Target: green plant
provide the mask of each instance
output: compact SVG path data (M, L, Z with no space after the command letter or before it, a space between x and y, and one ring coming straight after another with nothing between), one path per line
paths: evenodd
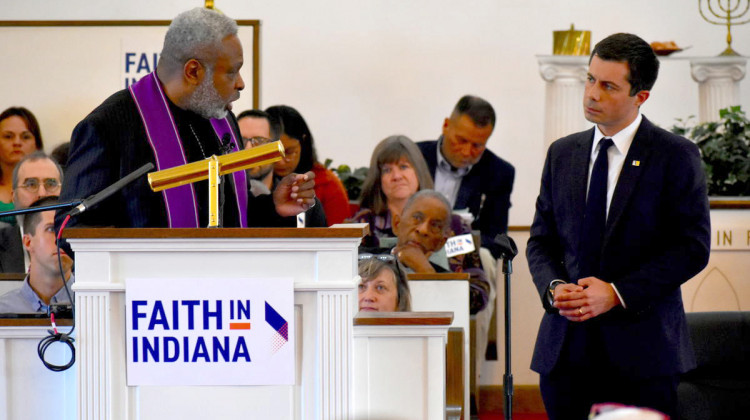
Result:
M692 139L700 149L703 165L707 178L709 196L750 196L750 122L739 105L719 110L720 121L702 123L690 126L693 115L685 120L677 119L678 123L670 129L674 133Z
M358 168L353 171L351 169L348 165L342 164L333 168L329 168L332 162L332 159L326 159L324 165L328 169L330 169L337 174L337 175L342 182L347 191L348 196L350 200L355 201L359 200L362 190L362 185L368 173L369 169L368 167L362 167Z

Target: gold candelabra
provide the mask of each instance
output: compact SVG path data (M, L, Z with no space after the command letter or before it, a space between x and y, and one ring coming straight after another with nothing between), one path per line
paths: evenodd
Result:
M708 13L704 13L703 0L698 0L700 13L704 20L712 24L719 25L726 25L727 29L727 47L719 56L739 56L739 54L730 47L732 42L731 27L734 23L735 26L750 22L750 19L742 21L737 21L745 16L750 8L750 0L744 0L744 11L739 12L743 0L706 0L706 8ZM717 19L718 21L712 20Z

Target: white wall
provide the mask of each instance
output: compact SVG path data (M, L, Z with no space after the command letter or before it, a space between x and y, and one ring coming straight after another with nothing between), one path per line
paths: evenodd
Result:
M335 164L368 165L371 148L381 139L393 133L403 133L415 140L433 139L439 136L442 122L460 96L468 92L487 98L495 107L500 119L488 147L514 164L518 168L510 220L511 225L530 225L544 156L543 135L544 84L539 75L535 55L552 53L552 30L566 29L574 22L577 28L592 30L592 44L615 31L635 32L650 42L670 40L692 48L675 56L713 56L725 49L725 29L702 21L695 2L680 0L574 0L475 0L462 2L443 0L360 0L278 1L216 0L216 6L233 18L262 20L261 106L285 103L298 108L312 127L320 159L332 158ZM170 19L187 8L202 5L203 1L152 0L106 1L72 0L65 1L33 0L14 2L4 1L2 20ZM664 61L662 74L643 113L664 127L671 126L675 118L698 114L698 88L689 75L689 64L683 60ZM68 137L76 121L84 117L83 113L57 125L55 114L39 115L42 126L60 127L57 132L43 131L51 149L55 142ZM733 29L735 49L750 55L750 24ZM750 110L750 81L742 84L742 106ZM0 109L14 104L6 103L0 98ZM33 110L35 103L22 104Z

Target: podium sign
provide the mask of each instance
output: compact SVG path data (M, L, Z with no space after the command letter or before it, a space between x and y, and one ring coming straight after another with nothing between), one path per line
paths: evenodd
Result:
M127 386L242 385L293 385L295 380L294 284L292 277L280 278L249 279L235 278L161 278L126 278L126 306Z

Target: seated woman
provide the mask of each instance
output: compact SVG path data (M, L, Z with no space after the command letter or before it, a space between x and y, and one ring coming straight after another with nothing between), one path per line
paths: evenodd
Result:
M383 139L374 149L370 163L369 171L362 188L361 210L349 221L356 223L368 223L370 228L370 235L364 238L362 245L368 247L380 247L380 237L395 237L392 228L392 214L401 214L406 201L415 193L421 189L433 189L433 182L426 164L416 144L407 137L402 135L395 135Z
M315 194L322 204L328 225L341 223L350 216L348 196L343 184L335 174L318 162L313 137L304 119L296 109L285 105L278 105L267 108L266 112L281 122L282 132L280 139L285 149L285 158L274 164L274 177L279 179L294 172L301 173L312 171L315 175Z
M364 311L393 312L411 310L411 300L409 287L402 269L394 256L387 254L368 254L364 253L359 256L358 268L361 281L358 288L359 310Z
M12 197L13 186L12 177L13 169L21 158L35 151L43 149L43 143L38 123L35 117L28 109L21 107L12 107L7 109L0 114L0 211L8 211L14 208ZM0 221L12 224L16 224L16 218L12 216L7 216Z

